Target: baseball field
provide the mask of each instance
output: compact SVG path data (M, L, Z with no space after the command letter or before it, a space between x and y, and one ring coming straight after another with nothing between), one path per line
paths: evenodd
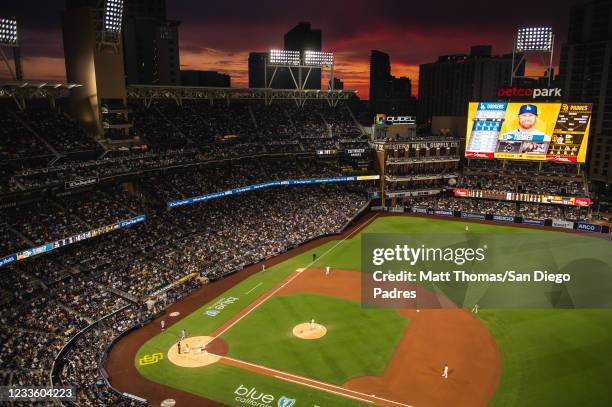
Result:
M402 216L373 216L337 238L312 243L263 271L254 270L239 282L237 275L214 283L170 308L163 317L167 328L161 331L159 320L121 340L109 355L108 370L114 387L159 403L164 399L176 399L178 405L277 406L487 406L612 406L609 373L612 369L612 310L602 309L512 309L487 307L486 297L478 314L470 312L467 298L443 309L363 308L360 301L361 239L362 233L426 233L432 236L452 236L454 245L473 238L477 233L512 236L518 242L525 236L541 240L542 245L507 253L508 259L543 258L561 268L567 259L568 246L580 251L587 247L612 254L612 243L585 235L470 222L468 233L461 221ZM444 365L450 366L448 380L440 377ZM178 343L184 330L186 335L179 354ZM551 293L529 292L534 298Z

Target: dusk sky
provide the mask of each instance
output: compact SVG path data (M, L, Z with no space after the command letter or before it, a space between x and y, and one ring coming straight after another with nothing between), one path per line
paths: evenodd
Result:
M180 30L181 64L183 69L215 70L231 74L233 87L248 86L247 60L249 51L262 51L283 47L283 34L300 21L310 21L313 27L323 29L323 50L336 52L336 75L343 80L347 89L357 89L362 98L368 98L369 64L369 50L377 49L390 54L393 75L408 76L413 82L413 90L417 91L419 64L436 61L438 55L469 52L470 45L492 44L494 54L511 53L513 36L518 26L551 25L556 33L556 61L566 36L569 6L567 1L544 0L524 3L510 2L438 0L434 1L365 0L255 1L239 1L167 0L168 18L181 21ZM7 0L2 2L0 16L18 17L25 79L65 80L60 19L65 0L30 1ZM0 74L6 77L6 70L3 65Z

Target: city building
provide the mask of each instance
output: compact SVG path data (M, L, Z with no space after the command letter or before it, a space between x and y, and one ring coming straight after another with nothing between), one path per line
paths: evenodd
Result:
M334 77L333 82L333 89L338 90L343 90L344 88L344 83L341 79ZM328 85L331 90L332 87L332 82L331 78L328 82Z
M392 113L415 114L416 101L412 96L411 88L412 84L408 77L401 77L397 78L391 75L391 67L389 55L383 52L376 50L372 50L370 58L370 109L378 113Z
M419 69L419 89L418 118L420 123L430 123L433 116L466 116L469 101L496 100L496 93L498 88L509 85L511 76L512 64L512 55L492 56L492 47L488 45L472 46L470 54L458 54L439 56L437 62L422 64ZM524 65L519 68L519 75L524 73Z
M215 87L231 87L231 80L230 75L213 71L185 70L181 70L180 76L181 80L181 85L186 86Z
M610 157L612 144L612 2L597 0L571 6L567 42L562 48L560 63L558 82L563 89L563 97L565 101L594 103L590 129L590 151L588 163L593 192L608 196L612 195L610 188L612 181L612 161Z
M166 0L124 0L125 11L123 35L123 42L126 79L128 84L169 85L180 85L180 70L178 21L168 20L166 14Z
M300 51L303 57L304 51L322 51L322 31L319 29L312 29L310 22L300 22L284 35L284 50ZM304 87L307 89L321 89L321 69L312 69ZM281 82L287 84L284 88L293 88L294 86L288 71L282 73ZM304 69L303 75L306 75L306 70Z

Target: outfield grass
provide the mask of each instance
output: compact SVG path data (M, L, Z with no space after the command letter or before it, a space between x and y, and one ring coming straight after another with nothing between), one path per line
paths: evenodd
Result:
M229 356L284 371L334 384L340 385L353 378L361 376L375 376L382 375L408 324L408 320L393 309L365 309L357 302L319 295L302 293L284 297L273 297L246 317L221 337L229 344ZM312 317L327 328L327 335L316 340L305 340L294 337L291 332L294 326L309 321Z
M534 310L482 309L479 315L487 325L496 339L502 355L502 377L500 386L490 405L495 407L558 406L612 406L609 372L612 368L612 310ZM207 335L266 291L275 286L298 267L302 267L310 263L314 252L319 256L314 266L360 270L361 235L356 236L336 246L331 253L323 254L338 243L330 242L251 277L225 293L221 297L235 296L240 299L214 317L205 316L206 305L165 332L151 339L139 350L136 360L143 355L167 350L185 327L190 335ZM324 406L359 406L358 402L227 366L214 365L193 369L178 368L165 360L155 365L137 366L140 372L149 379L231 405L241 405L234 401L233 393L240 384L256 386L258 390L290 396L303 400ZM378 233L456 233L467 241L469 237L465 230L466 222L408 217L386 217L377 220L365 228L363 232ZM534 234L549 237L562 235L563 239L574 239L577 247L588 246L590 242L602 243L599 239L548 231L487 224L469 223L470 233ZM269 328L275 324L273 314L268 315L268 320L255 312L225 333L226 340L233 343L238 340L237 330L244 330L243 321L248 323L251 316ZM242 349L237 343L229 347L231 354L255 357L257 352L263 353L263 349ZM568 254L545 246L547 257L553 250L556 261L562 261ZM300 370L299 362L272 360L274 364L287 362L290 368ZM274 314L283 306L271 302ZM278 349L287 355L292 351L288 348ZM251 339L255 342L260 333L253 333ZM265 365L268 359L262 358L259 362ZM275 341L270 337L264 337L265 341ZM259 284L258 289L245 294ZM290 307L301 307L292 303ZM271 345L273 352L277 345Z

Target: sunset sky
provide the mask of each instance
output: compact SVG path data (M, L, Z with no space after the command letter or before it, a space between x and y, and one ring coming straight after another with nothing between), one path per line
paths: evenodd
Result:
M390 0L340 0L282 1L278 0L248 1L167 0L168 18L181 21L180 30L181 64L183 69L217 70L232 75L232 86L247 86L247 59L249 51L264 51L274 48L283 48L283 34L300 21L310 21L313 27L323 29L323 50L335 52L336 75L344 81L346 89L357 89L362 98L368 98L369 50L376 49L390 53L393 75L408 76L413 82L413 90L417 91L419 64L436 61L438 55L469 52L470 45L492 44L494 54L511 52L513 36L518 26L551 25L556 33L557 61L561 43L566 39L568 7L567 1L542 0L514 5L509 2L439 0L426 2ZM11 0L0 5L1 17L18 17L25 79L65 80L60 20L64 0ZM6 69L2 66L0 76L6 76Z

